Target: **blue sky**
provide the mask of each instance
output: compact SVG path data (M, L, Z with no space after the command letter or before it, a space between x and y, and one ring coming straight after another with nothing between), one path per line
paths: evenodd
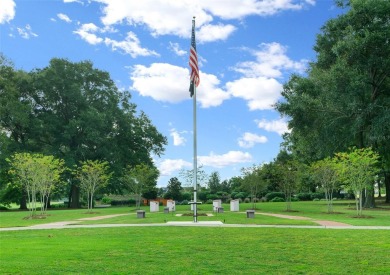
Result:
M222 180L240 175L241 168L272 161L280 150L281 136L287 130L287 118L282 118L273 108L273 104L282 99L280 95L283 85L292 73L304 74L309 61L315 60L314 44L316 36L325 22L341 13L331 0L139 0L0 0L0 51L14 62L16 68L26 70L46 67L51 57L66 58L72 61L91 60L95 67L109 72L119 88L131 91L133 102L148 115L152 122L168 140L165 154L159 158L154 156L155 162L160 171L159 186L165 186L170 178L179 175L180 170L192 169L193 151L193 119L192 100L189 95L189 68L188 64L192 17L196 15L196 38L200 72L200 85L197 91L197 126L198 162L208 174L214 171L219 172Z

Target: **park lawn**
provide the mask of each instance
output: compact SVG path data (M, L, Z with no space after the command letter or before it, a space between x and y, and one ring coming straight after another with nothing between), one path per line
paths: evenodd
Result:
M50 230L7 231L0 232L0 273L5 274L57 274L61 273L74 274L229 274L233 272L242 274L388 274L390 269L390 252L389 232L385 230L351 230L272 228L233 228L211 227L128 227L124 228L95 228Z
M334 201L333 204L334 214L328 214L326 201L315 201L293 202L291 203L293 212L286 212L286 202L262 203L256 203L257 212L274 213L295 216L302 216L311 218L317 220L326 220L340 222L357 226L390 226L390 205L378 203L379 208L371 209L363 209L363 218L357 218L354 201L351 200L347 201L342 200L338 201Z
M207 221L220 221L227 224L251 224L274 225L319 225L311 221L303 220L294 220L275 217L259 215L257 215L253 218L246 218L246 213L242 212L236 212L212 213L211 211L207 213L214 215L212 216L198 216L198 222ZM163 223L171 221L193 221L193 216L175 216L179 213L190 213L188 212L174 212L169 214L165 214L160 212L156 213L151 213L147 212L145 219L139 219L135 214L131 214L123 216L119 216L111 218L98 220L91 220L79 222L76 224L129 224L152 223ZM198 212L201 213L206 213L206 212Z
M63 221L75 221L79 219L100 216L118 214L129 214L129 215L96 221L84 221L80 224L107 223L163 223L167 221L191 221L193 217L176 217L175 214L182 213L190 213L190 205L176 205L177 212L168 214L164 214L162 205L159 213L150 213L147 205L141 208L146 211L146 219L136 219L136 207L118 207L96 208L91 211L94 213L88 213L87 209L63 210L55 209L48 211L48 216L43 219L24 219L29 216L29 212L12 210L0 212L0 227L11 227L28 226ZM384 205L377 209L365 209L362 214L367 217L361 218L355 218L354 201L334 201L334 210L337 214L327 214L327 207L325 201L308 201L306 202L292 202L292 210L296 212L286 212L286 203L280 202L264 202L256 204L256 212L261 212L297 216L302 216L318 220L326 220L335 221L358 226L390 226L390 209L389 205ZM254 219L246 219L245 210L252 208L252 203L240 203L240 213L229 211L231 205L223 203L224 213L214 213L212 204L203 204L199 206L199 213L213 213L214 217L199 217L199 221L206 220L218 220L228 224L237 223L249 224L314 225L313 221L304 221L285 219L260 215L256 214Z

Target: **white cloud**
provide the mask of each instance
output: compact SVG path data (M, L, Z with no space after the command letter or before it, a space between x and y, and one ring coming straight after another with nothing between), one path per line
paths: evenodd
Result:
M236 29L237 28L232 25L224 25L220 24L216 25L207 24L202 26L199 31L196 35L196 39L201 43L203 42L207 42L219 40L226 40Z
M131 32L128 32L126 37L125 40L121 41L117 41L106 37L104 41L107 46L111 46L112 50L114 51L119 50L123 52L124 54L128 54L132 57L135 58L138 56L149 56L153 55L155 56L159 56L156 52L145 48L140 47L140 42L138 38L135 33Z
M173 127L170 131L170 135L173 139L173 145L176 146L181 146L185 145L186 139L182 136L180 135L182 134L175 129Z
M84 4L83 1L79 0L63 0L65 4L66 3L70 3L75 2L80 4Z
M292 70L302 72L306 69L307 60L293 61L286 55L287 49L286 47L278 43L273 43L263 43L259 45L260 50L256 50L244 49L249 51L256 57L256 61L248 61L239 63L235 66L234 70L241 73L247 77L256 77L260 76L277 78L281 76L283 70Z
M176 55L181 56L186 55L187 53L187 51L180 49L180 47L178 43L175 43L169 42L169 49L175 53Z
M160 172L160 176L170 176L175 172L179 171L185 168L189 168L192 167L192 163L185 161L182 159L166 159L162 161L161 162L158 166L158 168Z
M133 82L132 89L136 91L141 95L151 97L155 100L164 102L175 103L190 99L189 92L189 69L165 63L153 63L148 67L141 65L134 66L131 75L131 79ZM219 106L222 102L231 96L217 86L221 83L216 76L209 74L201 73L200 78L202 83L197 91L197 99L199 104L204 108Z
M87 23L89 24L85 24L81 25L79 29L73 32L74 33L78 34L80 37L88 43L92 45L95 45L103 42L103 38L99 37L94 33L97 32L100 30L96 25L92 23Z
M267 119L257 120L256 122L259 128L263 129L270 132L275 132L279 134L280 135L284 135L282 134L290 132L289 128L288 130L288 125L287 121L281 118L282 119L268 121Z
M126 0L94 0L103 4L103 15L101 19L104 25L108 25L119 24L125 22L131 25L145 25L153 35L164 35L171 34L187 38L190 34L190 18L196 14L196 26L201 29L205 24L212 28L212 33L216 35L213 40L212 36L206 36L204 32L200 37L204 36L204 42L225 39L232 33L234 27L230 25L224 26L211 24L215 16L224 19L240 19L250 15L269 16L285 10L297 10L301 9L306 5L308 0L221 0L217 1L203 0L196 1L188 0L173 1L159 0L144 0L140 1ZM221 29L223 33L217 33L216 29Z
M268 141L266 137L247 132L245 132L243 136L238 139L238 143L240 147L245 148L250 148L254 147L256 143L265 143Z
M239 97L244 99L244 100L248 101L248 106L250 110L264 110L273 109L273 106L277 101L280 96L280 93L282 89L282 84L275 80L275 79L263 77L258 77L256 78L242 78L226 84L227 89L229 93L235 97Z
M204 0L200 0L202 7L214 15L224 19L239 19L249 15L270 16L285 10L299 10L304 7L306 2L310 4L308 1L314 2L316 0L244 0L224 0L214 1Z
M228 153L220 155L215 155L215 154L211 152L209 156L198 156L198 160L200 164L201 163L205 166L209 166L217 168L220 168L237 164L251 162L253 159L251 155L249 153L245 152L246 153L239 151L229 151Z
M72 21L66 14L60 13L58 14L57 15L57 16L59 19L64 21L68 23L71 23Z
M25 39L30 39L32 37L38 37L38 35L32 31L32 29L30 25L28 24L24 27L26 28L19 28L18 26L17 30L20 36Z
M7 23L8 23L14 18L15 14L15 9L16 5L14 1L12 0L3 0L1 1L0 16L0 24Z

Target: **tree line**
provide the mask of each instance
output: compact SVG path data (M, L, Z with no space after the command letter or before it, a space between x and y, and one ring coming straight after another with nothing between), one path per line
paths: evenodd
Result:
M38 171L44 169L44 165L37 165L43 161L57 161L56 166L64 168L56 181L63 182L52 190L51 196L67 196L70 208L80 207L80 197L82 188L87 193L90 203L94 186L84 189L82 182L88 181L87 177L82 178L82 174L73 172L79 169L92 169L93 164L104 164L104 171L111 175L99 191L109 193L120 193L130 188L134 189L134 181L122 180L140 165L144 165L156 173L157 169L152 160L151 154L159 156L164 152L167 140L156 128L145 113L137 109L136 105L131 102L130 92L119 90L107 72L94 68L92 63L88 61L76 62L55 58L50 61L47 67L30 71L16 70L12 62L0 54L0 201L4 204L16 202L23 208L27 207L26 203L31 190L24 187L23 180L18 173L8 173L12 171L17 172L16 165L18 158L24 158L26 166L29 161L34 164ZM154 196L157 192L156 183L158 174L144 182L140 192L146 196ZM28 174L28 181L37 175ZM42 196L44 193L41 189L38 193Z

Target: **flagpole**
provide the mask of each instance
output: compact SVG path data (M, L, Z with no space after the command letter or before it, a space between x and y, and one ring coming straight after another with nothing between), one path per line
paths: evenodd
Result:
M197 133L196 112L196 86L194 85L193 106L193 156L193 183L194 193L193 216L195 224L198 220L197 219Z

